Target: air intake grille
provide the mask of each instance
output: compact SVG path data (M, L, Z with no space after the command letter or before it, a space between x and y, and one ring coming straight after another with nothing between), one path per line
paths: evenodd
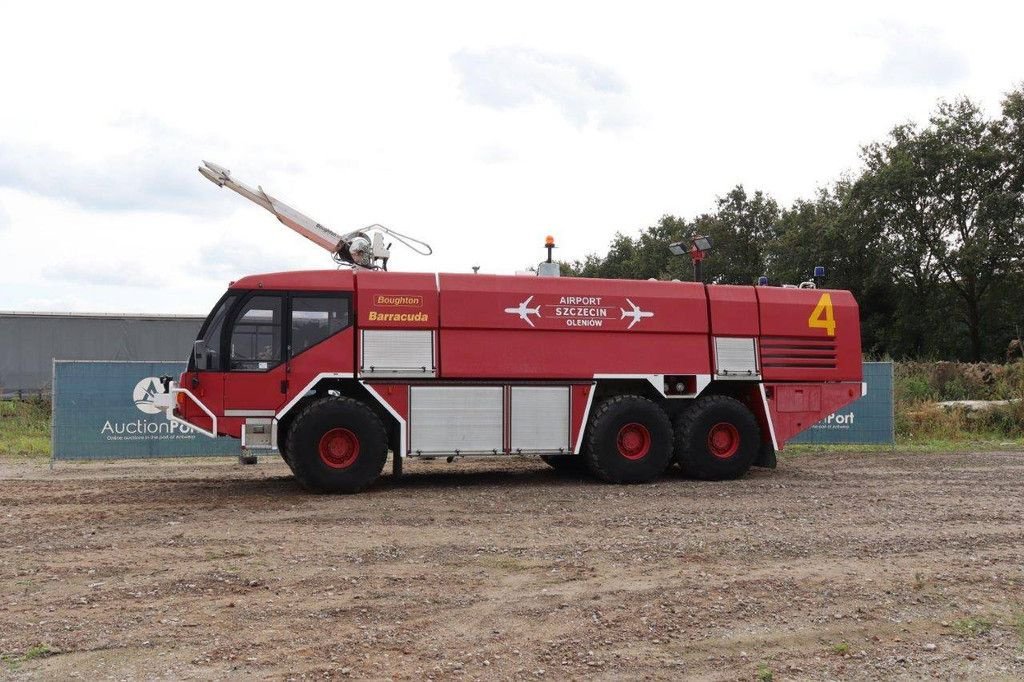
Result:
M763 368L795 368L818 369L836 369L836 345L834 340L817 338L779 337L761 339L761 359Z

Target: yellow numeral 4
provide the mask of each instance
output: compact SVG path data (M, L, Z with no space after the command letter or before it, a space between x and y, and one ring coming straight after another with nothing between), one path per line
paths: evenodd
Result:
M829 337L835 336L835 330L836 326L831 298L829 293L823 293L820 298L816 306L808 319L808 328L816 328L825 329Z

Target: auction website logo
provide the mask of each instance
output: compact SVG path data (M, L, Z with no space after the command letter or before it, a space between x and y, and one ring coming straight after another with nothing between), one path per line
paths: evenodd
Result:
M146 414L158 414L161 410L154 405L153 397L159 391L160 381L158 377L146 377L139 381L136 385L133 392L133 398L135 406L142 412Z
M100 430L100 434L110 441L125 441L182 439L195 440L195 432L192 427L175 421L149 420L140 418L133 421L118 421L106 420ZM132 398L135 407L145 415L156 415L162 412L154 403L154 396L163 389L159 377L145 377L138 382L133 389Z

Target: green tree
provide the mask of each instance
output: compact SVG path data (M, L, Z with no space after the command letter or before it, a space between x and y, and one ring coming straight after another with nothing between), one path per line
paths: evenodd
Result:
M807 278L815 264L827 267L829 287L851 289L860 304L864 351L897 357L938 357L968 359L1003 356L1007 342L1024 328L1024 89L1017 89L1004 98L1001 117L990 119L969 99L940 103L926 126L897 125L885 139L861 149L862 170L782 209L769 195L736 187L718 198L714 210L690 220L669 215L634 236L617 233L607 254L563 266L567 272L578 276L639 279L691 279L690 259L671 257L667 244L705 234L714 240L714 250L703 266L708 283L750 283L765 273L773 283L797 283Z
M607 254L603 257L591 254L581 261L562 264L563 271L572 276L609 278L616 279L671 279L679 276L679 270L667 248L667 244L687 237L689 230L686 222L667 214L655 225L644 230L635 238L618 232L613 239Z
M933 301L939 288L949 287L957 296L960 319L966 327L971 359L980 360L985 352L984 336L991 319L994 288L1021 260L1021 193L1013 191L1006 120L987 120L977 105L965 98L951 103L942 103L926 128L904 125L894 129L887 140L864 148L865 171L853 189L866 221L885 225L885 243L892 249L896 277L911 288L920 305Z
M717 283L750 284L769 269L772 252L769 246L774 238L780 209L775 201L759 190L749 197L741 185L718 198L715 211L700 216L691 222L671 215L663 216L657 224L642 230L636 238L617 233L605 257L590 255L582 261L563 265L568 273L577 276L636 279L675 279L688 280L692 278L691 259L672 256L666 246L675 241L688 241L695 236L710 236L714 243L713 256L704 262L705 281Z
M776 201L761 191L755 191L751 197L740 184L718 199L716 209L713 213L702 215L695 220L692 228L695 233L712 237L713 243L712 256L704 264L705 280L713 283L754 284L758 277L771 271L773 251L771 245L777 237L780 212Z

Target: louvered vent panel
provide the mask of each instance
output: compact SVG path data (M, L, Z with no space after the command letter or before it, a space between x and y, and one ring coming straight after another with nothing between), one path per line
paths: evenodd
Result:
M830 339L790 337L762 337L760 346L762 367L770 368L835 369L837 356L835 341Z

